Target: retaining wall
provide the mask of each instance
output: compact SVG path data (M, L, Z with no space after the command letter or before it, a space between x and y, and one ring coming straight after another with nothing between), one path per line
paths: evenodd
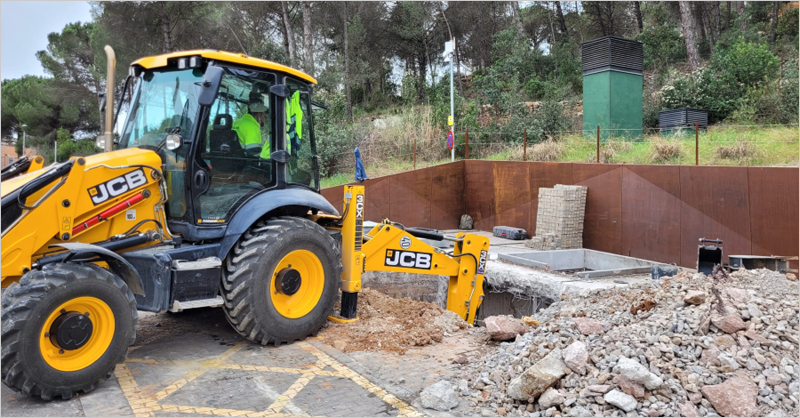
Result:
M441 229L457 228L461 214L467 213L473 217L476 229L491 230L493 226L504 225L525 228L532 237L535 232L539 188L563 184L576 184L588 187L583 240L585 248L695 268L698 238L722 238L725 255L740 254L797 256L800 236L798 218L799 183L797 167L736 167L598 164L492 161L467 160L384 177L360 183L366 186L366 219L379 221L385 217L405 225ZM321 192L337 209L342 207L342 187L332 187Z

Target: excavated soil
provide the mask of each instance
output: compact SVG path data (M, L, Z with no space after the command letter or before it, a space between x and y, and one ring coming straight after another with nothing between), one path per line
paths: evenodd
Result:
M384 351L402 354L412 347L421 347L441 342L446 333L452 333L470 326L456 314L431 303L416 301L409 298L395 299L372 289L364 289L359 293L358 308L358 321L344 324L329 322L319 335L327 343L344 352L363 351Z

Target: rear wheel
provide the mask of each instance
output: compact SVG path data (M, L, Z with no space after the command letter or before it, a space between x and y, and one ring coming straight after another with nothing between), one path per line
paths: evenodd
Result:
M337 297L342 267L340 253L335 242L325 229L313 222L302 218L283 217L259 222L245 234L234 247L227 260L222 282L221 292L225 301L223 308L229 322L240 334L250 340L264 345L271 343L276 345L301 339L317 333L333 310L333 305Z
M29 272L17 283L8 288L2 300L2 331L2 364L0 376L4 384L25 394L47 400L57 397L68 399L80 392L90 392L100 380L108 378L117 364L125 360L128 347L135 341L135 327L138 316L134 297L124 282L111 272L92 264L78 264L68 263L45 266L41 271Z

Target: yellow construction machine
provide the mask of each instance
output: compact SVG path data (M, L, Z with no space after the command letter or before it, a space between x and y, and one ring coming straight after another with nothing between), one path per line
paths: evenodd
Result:
M25 159L2 173L2 380L8 387L42 399L65 398L90 390L126 358L128 347L134 343L138 310L161 312L221 306L234 330L252 342L279 345L315 335L329 317L343 322L356 319L362 271L381 271L444 275L450 277L447 307L472 323L483 298L483 280L488 251L488 238L467 233L447 238L434 231L411 228L385 220L365 232L364 186L345 186L342 216L320 193L312 109L323 107L311 100L315 79L300 71L268 61L222 51L195 50L142 58L132 63L115 113L112 87L106 95L106 132L97 141L104 152L42 167L43 158ZM114 52L107 46L109 86L113 86ZM424 240L453 240L453 249L434 248ZM118 134L111 132L119 115L123 116ZM339 297L341 310L336 317L332 308Z

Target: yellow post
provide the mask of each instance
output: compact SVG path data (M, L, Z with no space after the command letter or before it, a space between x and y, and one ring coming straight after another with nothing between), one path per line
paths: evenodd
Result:
M361 274L364 269L364 255L362 251L364 212L364 186L344 186L344 218L342 224L342 259L343 263L342 282L342 297L340 314L342 318L349 319L357 318L357 296L361 289Z

